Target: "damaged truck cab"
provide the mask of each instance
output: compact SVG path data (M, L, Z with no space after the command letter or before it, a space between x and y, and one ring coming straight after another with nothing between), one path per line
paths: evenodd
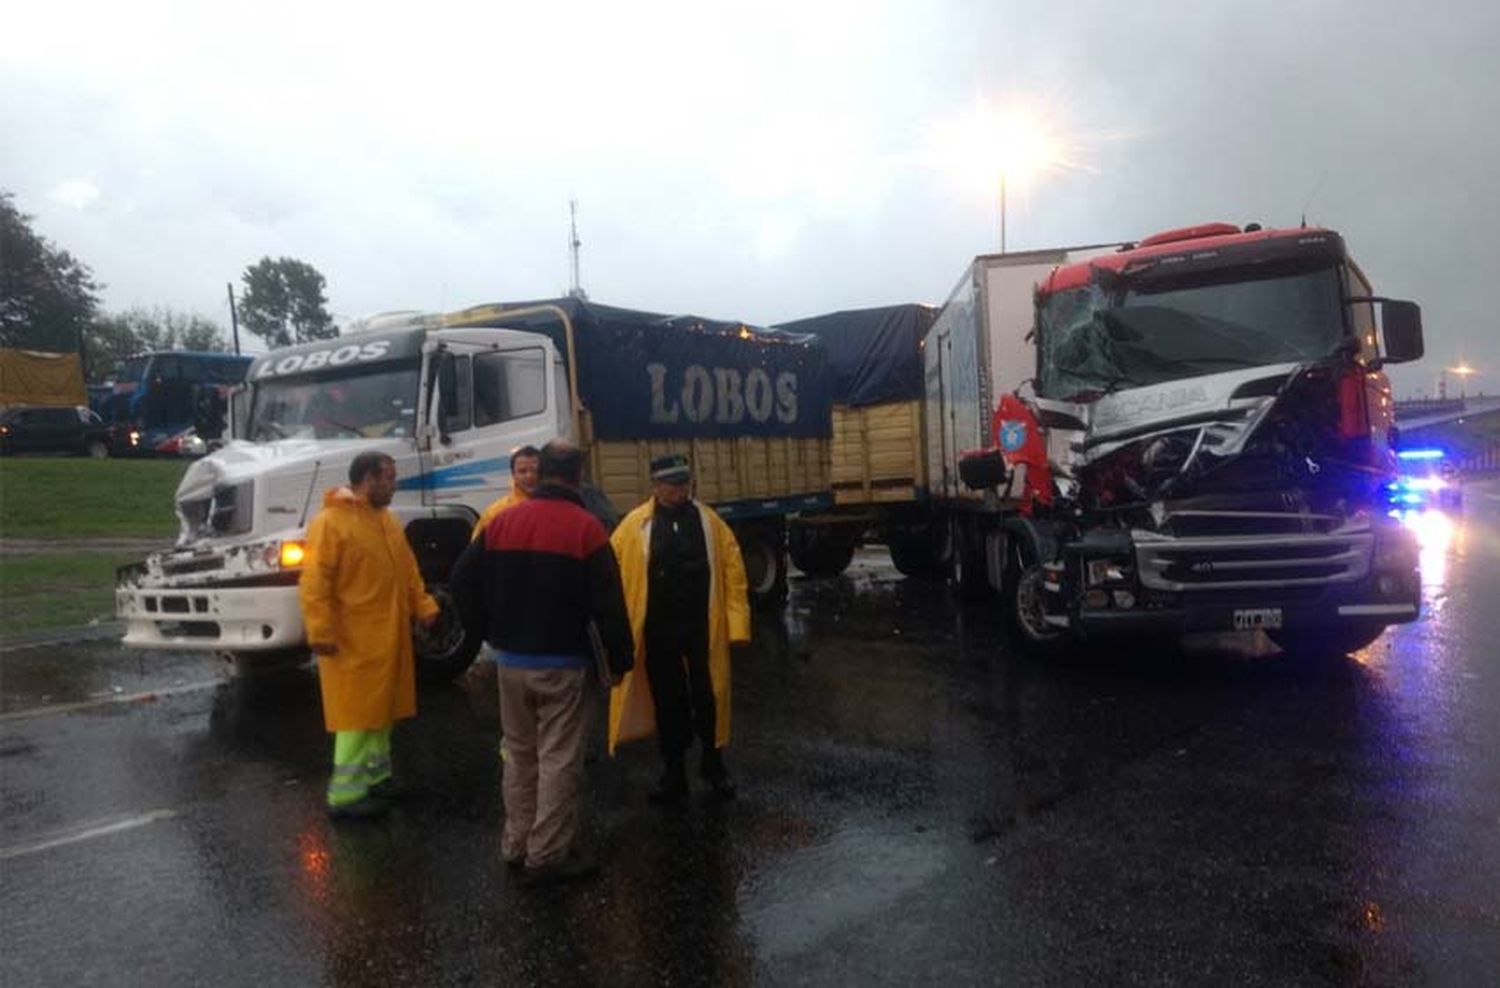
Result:
M1410 533L1387 515L1387 486L1396 474L1392 392L1382 365L1421 357L1421 325L1416 304L1376 297L1337 233L1320 229L1267 230L1213 224L1164 233L1122 248L1063 259L1036 283L1027 341L1035 356L1026 399L999 402L986 451L964 457L963 473L980 487L997 520L982 527L1008 565L994 567L1019 631L1033 645L1122 634L1262 630L1286 650L1344 652L1367 645L1388 625L1415 620L1421 607L1416 544ZM1029 459L1023 446L1029 429L1040 433Z
M176 544L118 572L115 601L129 647L216 651L242 670L299 663L308 657L297 593L308 525L327 489L346 483L349 462L361 451L387 452L397 464L398 484L390 509L402 525L431 593L446 602L445 583L482 510L510 486L509 455L516 448L566 437L582 447L587 459L586 505L602 519L614 520L651 494L649 460L666 452L689 451L697 497L713 505L737 533L754 598L774 602L786 591L786 514L825 507L831 407L818 340L691 316L663 316L570 299L478 307L441 315L399 313L375 319L354 333L256 356L231 410L233 441L189 467L175 496L181 531ZM480 644L446 605L435 629L413 628L418 676L431 680L451 678L468 666Z

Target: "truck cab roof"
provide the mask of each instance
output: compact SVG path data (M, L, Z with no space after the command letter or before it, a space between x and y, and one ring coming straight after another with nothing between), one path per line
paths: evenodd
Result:
M1227 223L1211 223L1158 233L1135 244L1127 244L1117 251L1076 263L1059 265L1039 287L1038 292L1042 297L1089 284L1098 271L1128 274L1154 269L1173 272L1239 263L1321 254L1340 259L1344 257L1343 239L1334 231L1316 227L1272 229L1248 228L1244 230Z

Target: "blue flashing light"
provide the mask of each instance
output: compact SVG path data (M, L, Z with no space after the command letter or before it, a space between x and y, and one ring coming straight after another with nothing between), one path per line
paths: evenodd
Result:
M1446 454L1442 449L1434 448L1420 448L1416 449L1398 451L1398 458L1405 460L1434 460L1443 459Z

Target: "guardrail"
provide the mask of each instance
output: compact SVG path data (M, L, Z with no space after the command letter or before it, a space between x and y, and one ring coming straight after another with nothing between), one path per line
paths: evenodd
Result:
M1500 472L1500 440L1493 440L1487 446L1464 452L1453 458L1456 467L1463 475L1469 475Z
M1410 399L1397 401L1394 405L1394 412L1398 421L1405 417L1444 413L1463 413L1466 409L1466 401L1462 398L1454 399Z

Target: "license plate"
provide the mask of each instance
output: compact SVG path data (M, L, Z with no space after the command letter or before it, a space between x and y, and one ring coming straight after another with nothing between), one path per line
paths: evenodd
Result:
M1235 629L1243 631L1262 629L1280 629L1283 624L1282 608L1259 608L1257 609L1238 609L1233 612L1233 624Z

